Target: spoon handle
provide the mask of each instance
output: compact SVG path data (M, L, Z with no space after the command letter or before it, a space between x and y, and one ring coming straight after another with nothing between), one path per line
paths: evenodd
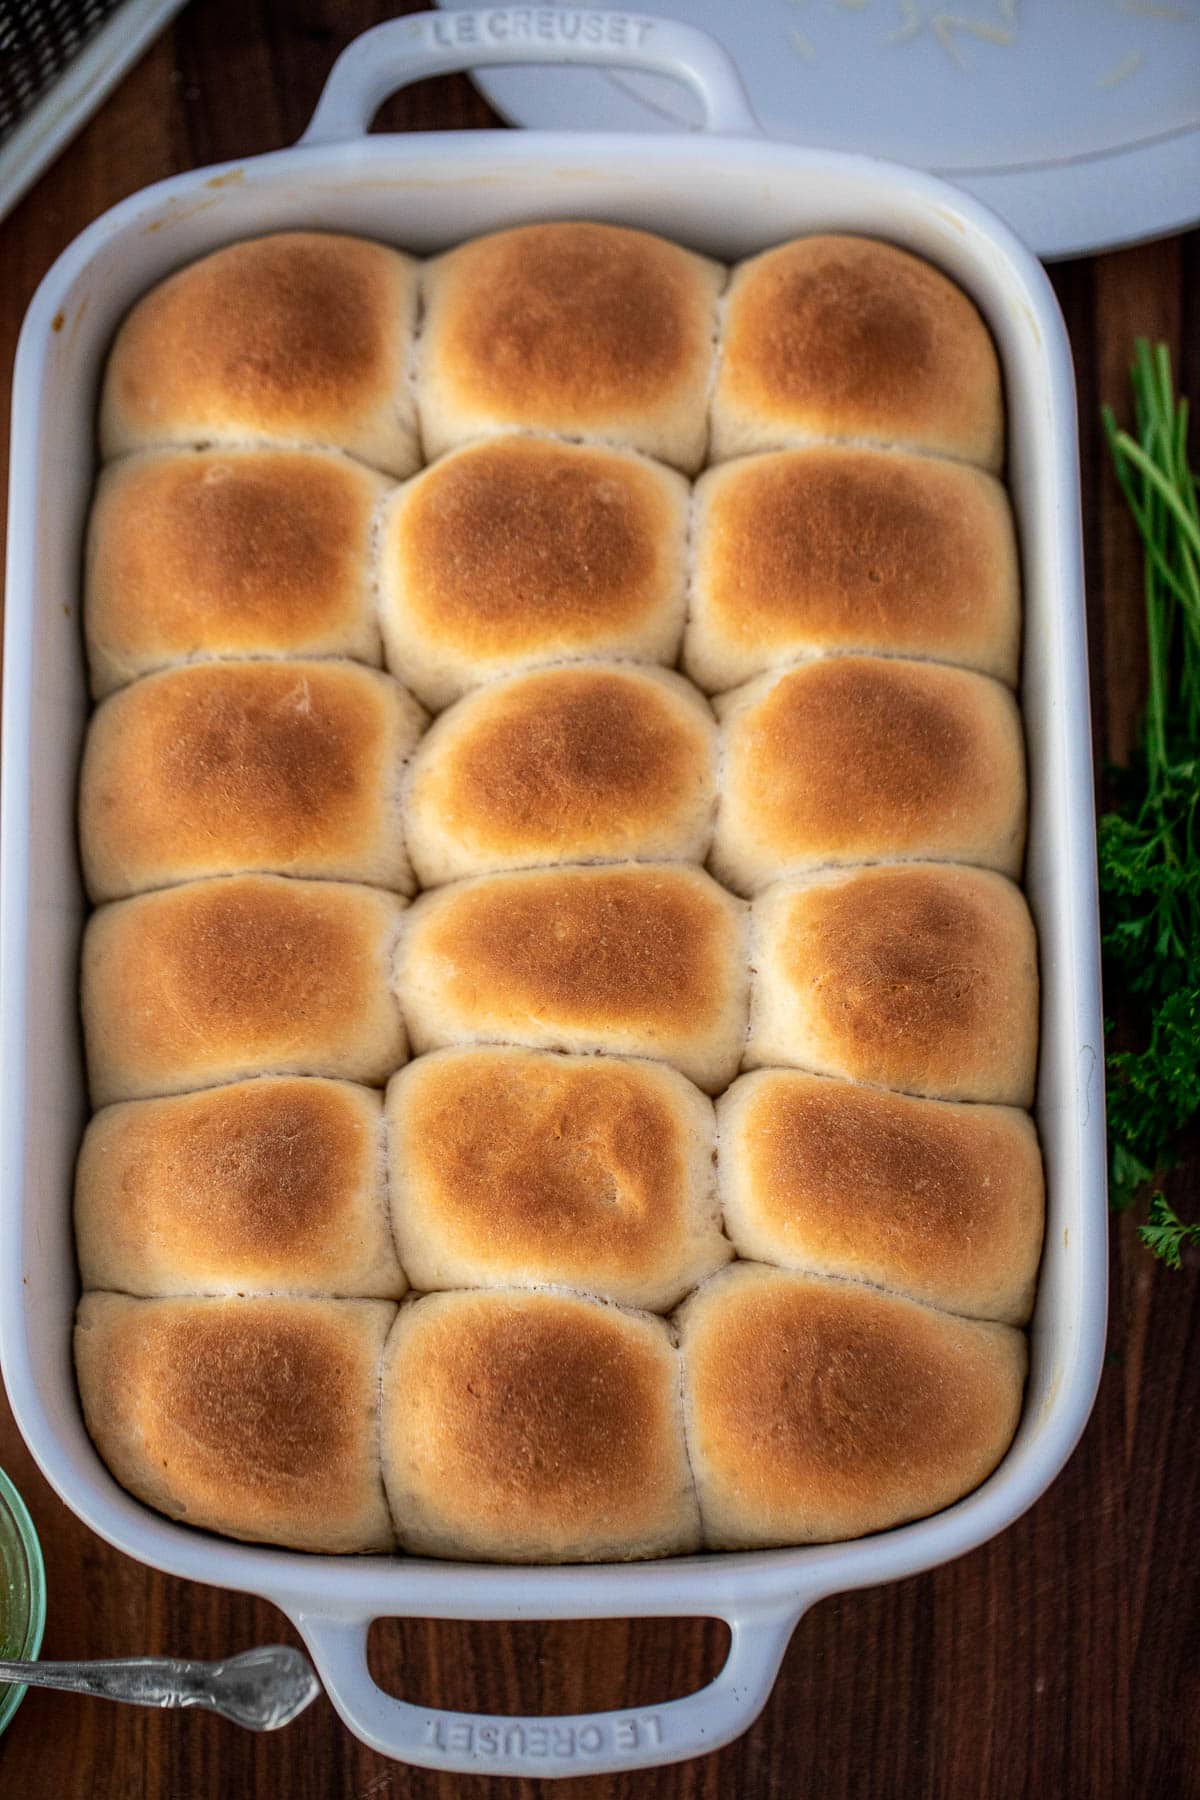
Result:
M13 1662L0 1660L0 1678L32 1686L64 1690L154 1707L183 1707L204 1704L209 1690L207 1678L215 1665L178 1659L144 1657L85 1662Z
M146 1657L79 1662L25 1662L0 1660L0 1680L74 1692L155 1708L205 1707L250 1729L271 1730L289 1722L321 1691L310 1664L300 1652L288 1646L267 1646L218 1662Z

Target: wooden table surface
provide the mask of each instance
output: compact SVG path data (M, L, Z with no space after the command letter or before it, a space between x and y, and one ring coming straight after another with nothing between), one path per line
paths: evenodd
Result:
M1200 1796L1200 1258L1180 1275L1158 1269L1124 1220L1113 1230L1109 1350L1096 1409L1080 1447L1052 1490L1009 1532L960 1561L904 1583L823 1602L800 1623L766 1713L739 1742L705 1759L642 1775L584 1778L566 1791L583 1796L793 1797L797 1800L1038 1800ZM18 326L33 290L59 251L98 214L130 192L173 172L286 145L301 133L333 57L356 32L408 6L346 0L194 0L0 230L0 404L4 415ZM278 1737L255 1738L208 1716L162 1715L43 1693L30 1695L0 1745L0 1792L10 1800L288 1800L532 1793L545 1784L433 1775L380 1759L347 1734L324 1699ZM1200 233L1053 269L1074 346L1080 392L1094 719L1099 756L1123 756L1141 697L1140 559L1101 452L1097 415L1102 398L1126 405L1126 367L1135 333L1165 338L1175 351L1183 385L1200 402ZM709 1679L723 1655L724 1627L703 1621L520 1625L390 1622L374 1627L374 1671L391 1690L441 1707L551 1713L662 1702ZM208 1658L292 1634L274 1608L246 1597L168 1579L118 1555L84 1529L38 1477L0 1396L0 1462L27 1498L46 1551L49 1603L44 1655L64 1658L159 1652ZM488 126L493 115L463 77L417 86L387 104L380 123L396 130ZM1171 1183L1180 1212L1200 1211L1200 1157Z

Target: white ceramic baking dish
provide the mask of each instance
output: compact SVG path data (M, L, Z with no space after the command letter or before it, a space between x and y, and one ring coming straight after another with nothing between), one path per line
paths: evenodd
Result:
M23 326L15 377L4 688L0 1170L0 1352L17 1421L46 1477L80 1519L121 1550L168 1573L256 1593L276 1603L299 1627L346 1725L381 1752L434 1768L549 1776L645 1767L703 1753L743 1732L765 1702L796 1620L821 1596L913 1574L965 1552L1009 1524L1045 1490L1073 1448L1092 1405L1104 1341L1106 1285L1105 1163L1092 790L1073 378L1064 327L1044 272L1007 230L974 202L935 180L875 161L774 145L759 137L732 69L712 42L675 24L616 14L519 7L478 14L424 15L383 24L354 43L337 63L310 128L297 148L165 181L117 206L81 236L43 280ZM242 1545L168 1522L116 1486L84 1431L69 1348L77 1285L68 1209L73 1162L86 1108L77 1019L77 952L84 907L75 847L75 770L87 706L79 617L81 536L93 474L93 421L99 371L116 323L133 299L175 267L233 239L297 225L360 232L428 253L498 225L558 216L588 216L650 228L727 260L815 229L879 234L934 260L976 297L994 332L1004 367L1010 419L1009 475L1023 554L1026 630L1022 693L1032 781L1027 889L1040 934L1043 1006L1037 1109L1049 1179L1048 1225L1024 1418L1005 1462L977 1492L934 1518L845 1544L624 1565L531 1569L401 1559L338 1559ZM376 1616L524 1619L698 1614L724 1617L733 1635L726 1667L703 1691L647 1710L552 1719L460 1716L408 1704L381 1693L366 1669L367 1625ZM571 60L656 70L687 81L704 102L709 126L695 135L639 137L493 132L368 138L371 114L388 93L418 77L485 62Z

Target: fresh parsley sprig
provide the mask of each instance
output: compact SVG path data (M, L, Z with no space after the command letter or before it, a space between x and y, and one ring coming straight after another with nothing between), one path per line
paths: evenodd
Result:
M1188 402L1175 394L1168 349L1138 339L1131 375L1135 405L1134 433L1120 429L1110 407L1102 415L1118 479L1143 543L1145 618L1149 673L1147 702L1131 766L1113 773L1114 808L1100 819L1099 851L1103 946L1107 992L1129 1001L1124 1038L1109 1020L1107 1056L1111 1203L1122 1209L1147 1194L1150 1208L1139 1236L1159 1258L1177 1269L1186 1243L1200 1244L1200 1222L1180 1221L1160 1191L1161 1178L1177 1162L1179 1134L1200 1114L1200 521L1196 478L1188 460Z

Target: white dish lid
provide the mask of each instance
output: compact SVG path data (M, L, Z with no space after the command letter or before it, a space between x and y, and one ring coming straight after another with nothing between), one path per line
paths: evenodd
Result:
M1200 0L671 0L671 14L717 37L735 60L763 129L772 138L828 149L866 152L935 172L989 203L1043 258L1077 255L1177 230L1200 219ZM664 77L592 69L557 70L494 68L475 76L490 104L512 123L544 129L667 131L698 127L701 113L693 96ZM447 10L465 10L471 0L437 0Z

